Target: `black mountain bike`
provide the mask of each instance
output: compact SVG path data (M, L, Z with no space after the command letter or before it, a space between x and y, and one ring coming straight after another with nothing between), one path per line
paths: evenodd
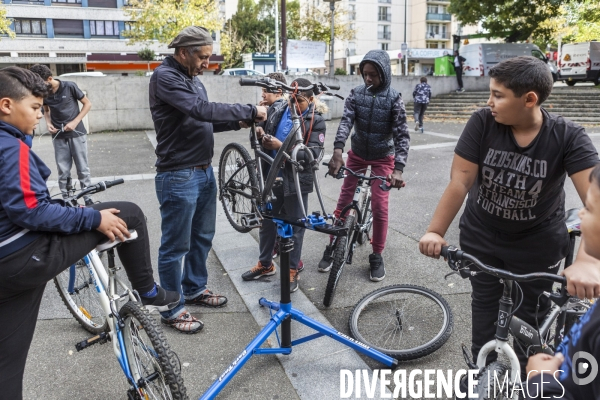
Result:
M371 184L377 180L381 181L380 188L385 191L389 191L392 187L386 184L386 177L378 176L371 176L357 173L343 166L342 166L337 174L336 178L341 179L345 177L345 172L358 178L358 182L352 202L344 207L336 221L337 226L343 226L348 232L348 236L339 236L334 238L330 246L332 261L328 269L320 270L322 272L329 270L329 276L326 288L323 302L324 306L328 307L332 304L336 289L344 267L347 264L352 264L353 253L357 245L363 245L371 240L373 218L371 206ZM326 162L322 165L328 165Z

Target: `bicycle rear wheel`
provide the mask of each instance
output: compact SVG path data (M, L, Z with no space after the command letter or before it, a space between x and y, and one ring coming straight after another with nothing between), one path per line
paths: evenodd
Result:
M326 288L323 302L324 306L328 307L332 304L336 289L344 266L345 266L348 254L349 247L351 244L354 233L355 219L355 215L351 214L346 216L344 223L344 227L347 228L347 235L337 237L333 246L333 260Z
M84 329L93 334L97 334L108 329L108 325L105 313L101 306L97 292L89 272L85 259L81 259L75 264L65 270L55 277L54 282L60 296L70 312L73 316Z
M231 224L238 232L245 233L261 225L258 223L251 225L257 216L253 199L257 199L259 195L256 172L256 168L250 156L245 148L241 145L237 143L231 143L225 147L221 155L219 163L219 177L220 199L227 218Z
M453 327L453 316L449 305L443 297L435 292L423 287L412 285L394 285L381 288L370 293L358 302L350 317L349 324L351 332L356 339L384 353L394 357L401 361L416 359L428 355L440 348L450 337Z
M183 382L178 358L170 348L163 332L155 320L151 318L147 310L142 308L137 302L128 302L120 309L119 313L125 324L122 331L123 337L124 351L127 355L129 367L133 377L140 391L135 393L140 399L187 399L186 389Z

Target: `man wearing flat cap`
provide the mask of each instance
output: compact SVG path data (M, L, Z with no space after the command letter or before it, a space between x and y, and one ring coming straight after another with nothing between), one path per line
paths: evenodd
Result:
M152 75L149 89L150 107L157 137L156 156L157 154L155 184L157 197L160 205L162 238L159 250L158 269L162 287L167 290L176 290L182 293L180 305L169 312L162 313L161 321L179 331L187 333L196 333L202 329L203 323L191 315L185 308L185 303L213 307L220 307L226 304L228 298L211 292L207 287L208 276L206 262L215 232L217 186L211 164L214 153L214 132L239 130L244 121L263 121L266 116L266 109L261 106L209 102L205 87L197 77L208 65L213 48L213 41L209 31L201 27L191 26L182 30L168 47L176 49L173 56L168 56ZM182 260L185 255L185 261L182 269Z

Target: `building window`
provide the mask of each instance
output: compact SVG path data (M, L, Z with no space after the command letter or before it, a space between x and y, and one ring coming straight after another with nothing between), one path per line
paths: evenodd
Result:
M81 0L52 0L52 3L64 5L66 4L81 5Z
M378 39L391 40L391 26L389 25L378 25Z
M390 4L391 2L391 0L378 0L379 3L386 3Z
M84 37L83 32L83 20L68 20L54 19L53 22L55 37Z
M17 35L46 35L46 20L40 20L18 19L14 19L14 30Z
M389 43L379 43L379 46L381 50L387 50L385 51L389 50Z
M429 48L437 49L438 48L442 49L446 48L446 43L444 42L435 42L427 41L426 43L426 47Z
M427 24L427 35L426 39L428 40L435 39L448 39L448 36L446 31L448 27L444 24Z
M117 8L117 1L115 0L88 0L88 7L109 8Z
M96 21L90 20L90 34L93 36L119 36L119 23L116 21Z
M387 22L391 21L391 16L390 7L380 7L382 6L378 7L379 10L378 15L378 21L387 21Z
M348 14L349 20L355 20L356 16L355 6L356 8L356 6L352 4L353 5L349 5L349 16Z

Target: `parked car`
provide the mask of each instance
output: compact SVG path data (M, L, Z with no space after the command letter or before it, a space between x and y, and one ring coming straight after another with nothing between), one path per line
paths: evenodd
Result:
M573 86L578 82L592 81L595 85L600 85L600 42L595 41L587 42L567 44L563 44L559 63L560 79L568 85Z
M459 51L461 56L463 56L466 60L463 67L463 72L465 76L488 76L490 68L503 60L519 56L532 56L538 58L546 63L550 71L555 82L558 80L558 69L551 63L549 63L544 53L535 44L523 43L481 43L462 46Z
M87 76L96 77L107 76L107 75L101 72L77 72L73 73L69 73L61 74L60 77L80 76Z
M263 73L252 69L238 68L228 68L230 69L225 69L220 72L219 75L233 75L237 76L242 75L266 75Z

